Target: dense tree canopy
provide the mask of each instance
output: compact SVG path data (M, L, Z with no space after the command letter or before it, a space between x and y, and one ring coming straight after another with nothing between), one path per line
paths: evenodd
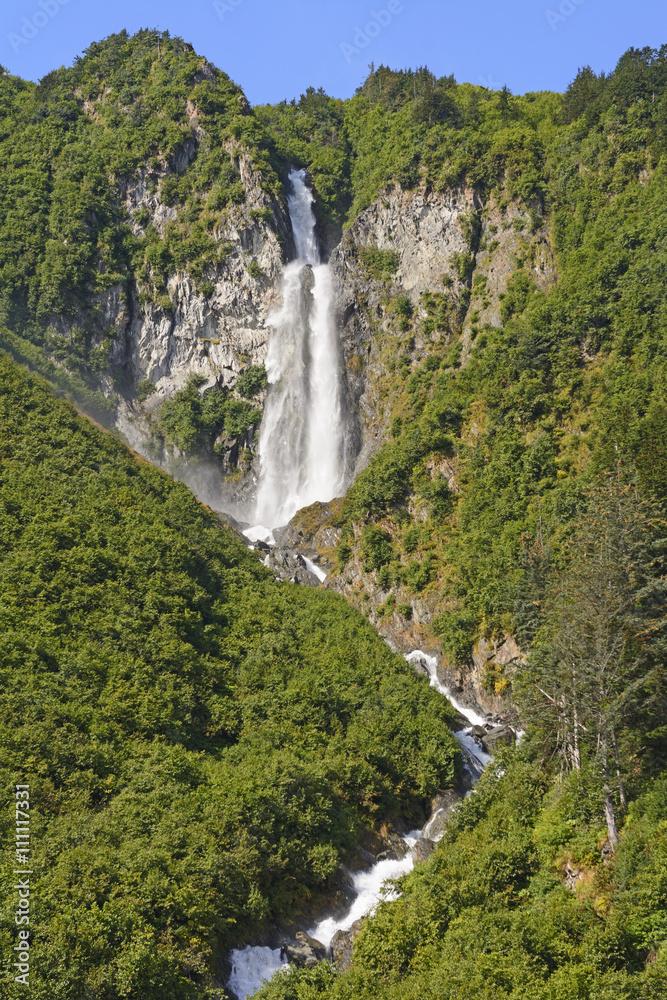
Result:
M31 784L34 885L40 916L33 929L31 992L37 997L204 997L222 952L269 918L296 913L329 888L341 857L390 813L420 819L432 793L455 780L458 763L447 704L339 597L277 582L181 485L132 456L119 442L90 425L37 381L0 355L0 772L6 796L17 782ZM0 927L4 962L14 942L13 896L5 892ZM11 859L6 851L2 863L5 886L12 884ZM4 843L12 839L7 808L0 819ZM19 997L19 985L2 995Z

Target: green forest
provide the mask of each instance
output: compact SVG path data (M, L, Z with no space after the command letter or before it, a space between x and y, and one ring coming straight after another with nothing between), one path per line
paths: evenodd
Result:
M667 523L660 505L643 499L640 490L612 475L590 489L585 513L572 532L567 561L541 590L542 617L528 661L515 672L516 698L528 731L517 748L498 751L475 791L454 815L431 860L401 879L401 899L381 905L373 918L364 921L351 968L340 975L327 965L281 974L256 994L264 1000L314 1000L317 996L342 1000L457 1000L470 997L531 1000L659 1000L667 989L667 735L664 667L667 635Z
M344 240L358 215L387 193L475 190L480 208L467 218L455 285L447 275L414 306L395 280L400 261L393 250L357 246L354 258L383 301L382 394L388 416L384 442L333 513L338 576L353 559L388 595L383 613L411 619L415 598L428 597L438 608L430 627L448 662L466 668L475 642L513 635L526 655L512 670L492 664L487 689L516 708L526 733L516 747L503 749L453 817L433 856L401 880L401 896L364 921L350 969L292 969L261 989L261 1000L657 1000L667 996L667 338L667 49L629 49L609 75L582 68L564 94L496 91L418 70L373 67L354 97L342 101L314 88L290 102L251 107L240 88L179 38L147 30L111 36L35 84L4 72L0 78L0 770L7 802L16 783L30 783L36 921L31 942L31 994L39 1000L182 1000L224 997L224 956L273 922L308 916L336 892L339 865L353 863L358 845L377 849L380 829L424 822L433 795L458 783L462 767L450 705L389 648L363 614L334 593L279 582L187 488L142 460L77 409L107 426L120 398L147 399L155 389L116 364L103 299L110 289L171 314L168 278L185 272L206 295L213 267L223 267L230 248L215 233L246 199L234 149L249 154L267 195L281 203L289 166L310 171L325 246ZM249 365L231 389L202 388L196 376L160 408L154 442L197 458L259 426L266 371ZM521 245L495 327L477 321L488 292L477 268L489 206L516 210ZM164 233L122 209L119 192L139 171L175 212ZM7 1000L23 995L8 972L15 937L12 858L4 851L0 939ZM533 281L530 236L544 230L556 261L557 281L545 292ZM443 459L456 464L458 490L430 471ZM13 813L1 809L3 843L13 842Z
M342 598L277 581L182 485L151 467L51 395L42 381L0 358L2 561L0 565L2 788L31 784L34 887L40 912L31 947L34 975L29 986L35 997L200 997L212 990L223 954L271 918L293 917L332 890L339 861L391 816L423 823L431 796L455 782L462 762L449 729L455 715L448 705ZM6 892L0 926L3 957L11 955L14 931L12 892ZM4 844L13 843L12 816L7 808L0 819ZM13 884L13 859L3 853L3 886ZM2 996L22 996L19 984Z

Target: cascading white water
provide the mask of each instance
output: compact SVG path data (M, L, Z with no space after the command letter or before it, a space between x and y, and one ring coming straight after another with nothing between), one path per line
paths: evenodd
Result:
M340 918L327 917L308 931L309 935L328 948L337 930L348 930L356 920L372 912L380 900L395 898L396 894L386 890L385 885L412 870L414 861L411 853L407 853L401 860L380 860L369 869L357 873L354 877L354 888L356 896L347 912ZM232 970L229 985L241 1000L246 1000L280 969L286 967L281 955L281 949L248 946L231 952ZM428 673L430 684L448 699L458 713L469 721L471 725L483 725L486 721L479 714L457 702L437 677L437 659L417 649L405 657L410 664L422 666ZM477 780L493 758L486 754L470 734L470 729L454 732L463 752L465 766L473 780ZM431 832L440 813L439 808L420 831L416 829L402 838L410 848L422 837L431 838ZM441 834L432 838L438 840Z
M447 698L459 715L467 719L470 723L470 727L454 732L463 754L464 764L473 780L477 780L493 758L483 750L479 744L470 733L472 726L485 726L486 719L473 710L463 706L454 698L450 691L437 677L437 659L417 650L406 656L407 661L415 665L422 665L426 670L429 677L430 685Z
M259 989L264 981L268 981L279 969L288 967L287 963L283 962L280 949L272 949L266 946L248 946L242 949L234 950L231 955L232 972L227 985L240 1000L245 1000Z
M385 890L385 883L396 879L412 870L414 862L409 851L404 858L397 860L386 859L378 862L370 869L356 873L354 877L354 889L357 894L350 908L342 918L327 917L308 931L309 935L328 947L337 931L347 930L360 918L372 912L379 901L396 898L397 893ZM414 846L421 836L421 830L416 830L402 838L409 848Z
M345 426L341 390L341 361L333 305L333 284L329 266L320 263L312 193L307 185L305 171L291 171L288 204L298 259L287 265L283 274L283 305L267 322L273 328L265 366L270 386L260 432L259 447L260 470L256 524L269 529L287 524L299 509L318 500L326 502L344 491Z
M385 890L385 883L396 879L412 870L414 863L411 853L407 853L404 858L397 860L384 859L368 869L355 874L353 886L356 896L347 912L340 918L326 917L308 931L309 935L328 948L337 930L348 930L355 921L370 913L381 899L389 900L396 897L396 893ZM240 1000L244 1000L258 990L264 981L269 979L286 965L281 956L281 950L264 947L249 946L231 952L232 972L228 984ZM421 836L421 831L416 830L402 838L411 848Z

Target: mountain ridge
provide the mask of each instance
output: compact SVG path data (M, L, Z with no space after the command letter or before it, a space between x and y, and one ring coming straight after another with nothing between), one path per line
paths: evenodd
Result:
M528 729L518 747L501 749L478 787L447 823L442 844L360 928L351 969L341 974L325 963L278 978L260 991L267 998L499 997L503 1000L658 1000L665 992L665 505L667 501L667 299L667 50L630 49L608 77L583 68L564 95L497 92L419 71L374 69L353 99L343 103L311 88L297 101L251 109L239 88L180 39L149 30L94 43L76 66L49 74L38 86L0 76L0 348L3 631L0 759L5 787L31 782L42 923L35 930L36 997L220 997L227 950L341 889L339 865L359 843L383 849L403 820L422 820L433 795L456 782L459 763L448 705L380 639L437 653L448 684L491 711L516 705ZM179 484L79 418L46 387L72 399L217 506L248 510L253 498L257 430L267 389L265 320L278 301L284 263L293 256L284 185L290 166L308 170L318 209L320 238L337 286L346 397L355 421L356 473L344 497L300 511L283 534L287 544L330 570L324 589L282 584ZM10 955L15 924L6 900L0 930Z

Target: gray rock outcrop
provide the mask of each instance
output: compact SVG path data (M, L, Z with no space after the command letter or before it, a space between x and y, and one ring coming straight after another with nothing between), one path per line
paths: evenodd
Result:
M461 793L454 789L448 789L438 794L432 801L431 808L431 817L423 830L423 836L428 839L434 841L442 836L448 819L452 812L458 805L462 798Z
M411 849L411 854L415 864L427 861L435 849L435 845L434 841L426 837L421 837Z
M320 587L320 579L308 569L302 556L290 549L277 546L267 550L264 562L266 566L274 571L277 576L290 582L312 587Z
M409 847L402 838L395 834L389 834L387 838L388 847L377 855L376 861L389 860L402 860L409 852Z
M358 936L361 929L361 919L352 924L348 930L340 930L336 932L331 942L332 963L338 971L343 972L351 967L354 942Z
M427 318L422 299L424 292L442 292L444 277L454 301L467 301L470 279L461 275L459 264L462 255L470 254L475 277L483 280L484 296L463 312L462 324L464 357L477 329L485 324L501 326L500 299L517 267L517 260L526 257L530 262L527 272L538 288L545 290L556 282L556 269L546 226L529 231L525 207L513 203L502 209L493 199L485 205L472 188L405 191L396 186L383 194L357 217L331 255L330 263L339 288L339 323L348 376L350 400L358 417L356 447L358 452L357 469L362 469L386 437L387 421L386 403L379 390L385 362L381 355L392 318L386 307L387 294L407 296L418 320ZM397 258L396 269L383 280L373 280L359 256L359 248L393 252ZM431 342L447 342L447 334L438 330L429 335L420 333L420 323L415 323L414 343L409 353L417 363ZM469 234L471 219L479 228L479 236L472 251ZM448 479L454 478L454 469L449 469Z
M497 726L490 730L482 739L482 743L487 753L494 754L500 745L512 745L516 740L516 732L509 726Z
M311 937L306 933L301 931L296 933L294 942L284 945L281 949L281 957L297 967L310 968L325 960L327 951L325 945Z

